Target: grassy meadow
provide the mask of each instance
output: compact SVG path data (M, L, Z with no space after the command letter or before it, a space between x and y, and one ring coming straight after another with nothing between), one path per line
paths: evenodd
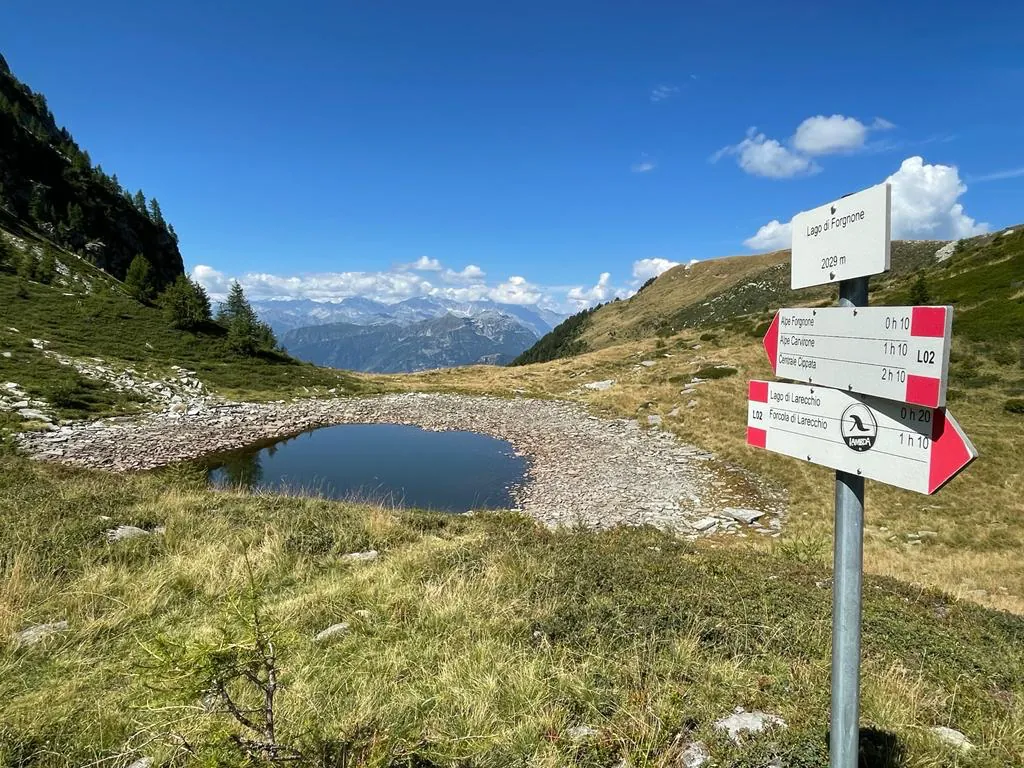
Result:
M793 538L770 550L690 545L652 529L549 532L509 513L470 517L414 513L321 500L210 491L188 470L125 477L73 471L10 457L0 460L0 541L4 542L0 587L0 637L28 625L65 620L69 628L33 645L0 644L0 765L124 766L145 755L164 765L251 765L290 762L304 765L675 766L689 741L703 740L720 765L760 767L775 757L785 766L825 766L827 759L830 610L829 569ZM865 753L873 766L1002 766L1019 764L1024 753L1024 620L895 579L871 576L865 583L863 713ZM733 745L712 726L739 706L776 713L789 724ZM263 740L267 649L274 658L274 761L251 744ZM929 733L938 724L962 729L977 747L961 754ZM165 532L108 543L103 531L122 523ZM246 727L212 691L223 691L254 727ZM381 553L373 562L351 562L342 555L372 549ZM348 631L318 642L317 632L344 621Z

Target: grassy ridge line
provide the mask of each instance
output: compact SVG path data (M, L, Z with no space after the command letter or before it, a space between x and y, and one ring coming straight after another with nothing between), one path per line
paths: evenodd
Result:
M686 328L743 323L743 318L769 312L778 307L830 303L835 291L826 286L794 291L790 289L790 251L783 250L765 254L724 257L674 267L647 284L628 300L610 302L577 314L549 333L517 359L516 364L543 362L596 350L625 341L658 335L666 337ZM892 246L892 271L875 279L876 287L902 283L907 274L926 267L934 262L934 253L946 241L893 241Z
M829 592L827 567L801 558L797 546L771 553L692 547L651 529L551 533L513 516L462 517L412 514L321 500L210 492L180 473L114 477L4 459L0 461L0 637L29 624L66 618L71 629L32 647L0 643L0 765L76 766L111 760L124 765L142 755L182 763L187 743L197 764L243 765L226 736L241 731L230 716L200 707L203 663L212 649L252 645L247 618L253 592L280 659L282 687L277 698L278 739L311 757L303 764L539 766L675 765L682 745L693 738L706 741L719 764L757 768L777 756L785 766L827 766ZM1024 746L1024 621L887 579L867 578L865 592L864 722L894 738L891 765L1019 766ZM790 726L735 746L715 733L711 724L737 706L779 713ZM961 728L978 748L960 759L927 732L935 724ZM108 544L102 531L117 524L166 527L166 533ZM372 548L383 554L372 564L348 564L338 555ZM314 642L316 632L343 620L350 630L328 642ZM574 740L571 728L593 727L594 737ZM237 700L257 704L239 687Z

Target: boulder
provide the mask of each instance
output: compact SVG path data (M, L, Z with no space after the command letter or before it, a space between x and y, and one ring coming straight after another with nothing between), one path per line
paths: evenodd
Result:
M582 385L586 389L596 391L604 391L610 389L615 383L615 381L611 379L592 382Z

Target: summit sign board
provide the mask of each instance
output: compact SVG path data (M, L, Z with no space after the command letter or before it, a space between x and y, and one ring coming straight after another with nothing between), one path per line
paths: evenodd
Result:
M889 183L883 183L811 210L797 214L792 221L791 287L795 289L831 283L882 273L890 268L890 227L891 193Z

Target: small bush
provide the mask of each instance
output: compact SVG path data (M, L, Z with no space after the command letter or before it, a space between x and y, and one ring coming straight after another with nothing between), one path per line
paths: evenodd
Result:
M710 379L720 379L732 376L738 374L738 369L725 366L710 366L699 369L693 377L707 380Z
M699 338L701 341L705 341L710 342L717 340L717 335L713 333L709 332L705 332L700 335Z
M1004 402L1003 409L1008 412L1015 414L1024 415L1024 398L1011 398Z

